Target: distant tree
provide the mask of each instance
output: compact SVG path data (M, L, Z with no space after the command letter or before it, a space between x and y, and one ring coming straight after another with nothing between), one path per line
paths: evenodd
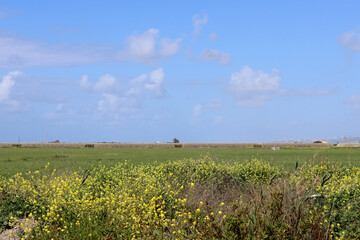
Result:
M173 141L173 143L179 143L179 140L176 138L174 138Z

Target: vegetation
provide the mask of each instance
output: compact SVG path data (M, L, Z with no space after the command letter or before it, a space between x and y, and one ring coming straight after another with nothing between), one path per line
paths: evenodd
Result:
M360 239L360 168L338 164L332 164L326 160L319 160L315 157L301 165L293 163L293 169L287 170L255 158L242 162L226 162L215 160L207 156L196 159L187 159L155 164L154 163L135 165L127 160L109 168L101 165L92 169L73 172L67 172L50 169L51 163L39 171L15 175L9 178L0 178L0 214L3 228L9 228L21 218L36 222L35 228L27 228L21 233L23 238L47 239L210 239Z
M133 165L152 163L163 163L189 158L197 159L206 154L211 156L215 160L222 160L229 163L236 162L244 163L247 160L254 158L261 159L275 165L282 167L287 170L292 170L296 161L300 166L309 159L324 160L328 160L332 163L341 163L354 166L360 166L360 149L352 148L303 148L274 150L261 148L257 149L251 148L237 149L227 148L181 148L179 147L167 148L93 148L89 146L85 148L15 148L11 147L5 148L0 148L0 176L9 177L17 173L23 173L40 170L49 162L51 163L50 168L55 168L59 171L70 172L86 169L100 164L109 167L114 166L118 163L124 163L125 160L131 160Z

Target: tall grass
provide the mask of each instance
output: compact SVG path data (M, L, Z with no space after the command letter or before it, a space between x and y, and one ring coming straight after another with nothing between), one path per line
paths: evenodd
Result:
M121 163L113 167L101 166L80 172L62 172L46 170L16 175L10 178L0 180L0 214L3 228L9 228L21 218L33 219L36 223L35 227L23 230L22 237L30 239L198 239L353 239L360 238L360 169L355 167L345 167L324 162L310 161L294 170L286 171L261 160L253 159L244 163L226 163L215 161L207 156L196 159L188 159L160 164L133 165L127 162Z

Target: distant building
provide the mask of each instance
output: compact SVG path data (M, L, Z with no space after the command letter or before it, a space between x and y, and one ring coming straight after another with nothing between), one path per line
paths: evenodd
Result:
M322 143L326 144L329 143L325 140L317 140L312 143Z

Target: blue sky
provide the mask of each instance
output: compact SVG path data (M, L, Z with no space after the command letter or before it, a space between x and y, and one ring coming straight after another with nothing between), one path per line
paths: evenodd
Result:
M59 140L63 142L167 142L176 137L182 142L226 143L230 142L265 142L325 138L360 135L360 32L359 1L210 1L27 1L2 0L0 6L0 142L45 142L45 132L49 140Z

